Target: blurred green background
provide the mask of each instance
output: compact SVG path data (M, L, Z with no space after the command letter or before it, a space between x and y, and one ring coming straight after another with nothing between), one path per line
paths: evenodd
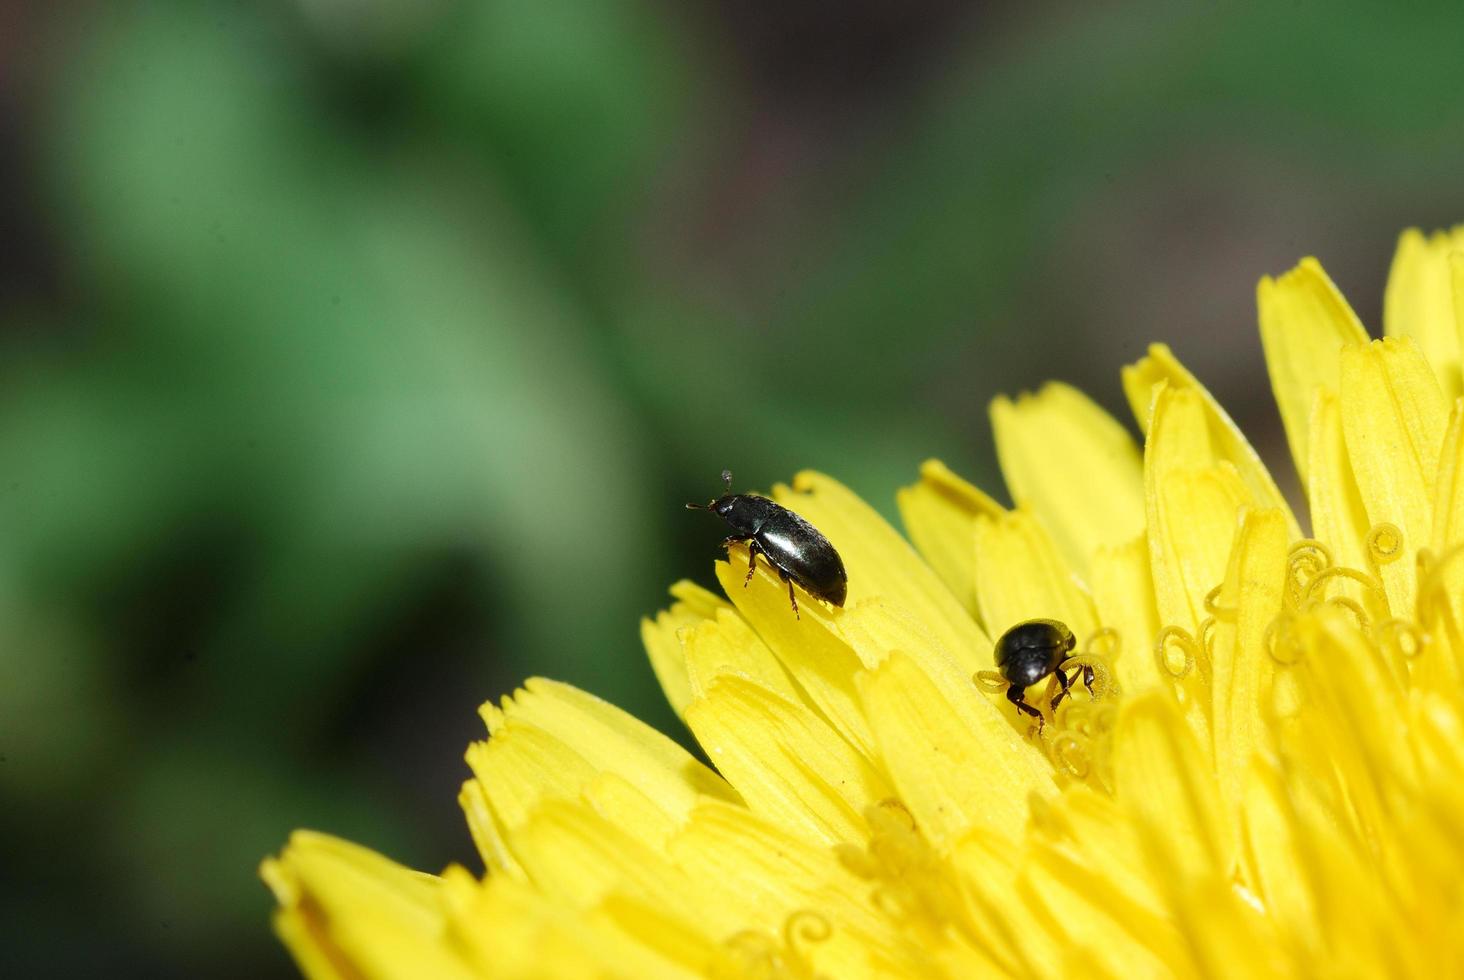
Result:
M454 800L479 703L537 672L576 682L675 733L639 647L636 623L681 575L710 583L720 527L680 506L715 494L725 465L741 488L764 487L808 465L834 473L892 516L892 494L930 454L996 489L985 404L994 395L1065 377L1119 411L1118 364L1167 339L1284 468L1254 327L1254 281L1315 252L1373 326L1396 232L1464 218L1464 7L1336 5L1015 4L618 0L179 0L0 7L0 962L5 976L259 977L292 972L266 926L270 903L253 867L298 825L349 835L418 868L476 861Z

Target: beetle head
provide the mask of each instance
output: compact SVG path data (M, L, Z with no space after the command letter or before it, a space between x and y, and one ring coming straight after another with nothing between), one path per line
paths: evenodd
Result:
M1001 672L1012 685L1024 688L1036 684L1051 671L1048 658L1043 652L1035 650L1023 650L1003 665Z

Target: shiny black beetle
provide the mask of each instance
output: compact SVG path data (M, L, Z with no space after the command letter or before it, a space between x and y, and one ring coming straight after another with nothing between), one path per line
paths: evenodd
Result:
M687 503L687 509L707 509L725 520L733 532L724 539L724 546L736 542L746 542L749 550L749 567L744 586L751 582L759 555L763 555L788 585L790 602L797 618L798 608L793 583L797 584L814 597L842 607L847 595L847 577L841 558L826 537L800 516L763 496L731 493L731 471L725 469L722 474L728 492L705 505Z
M1058 620L1034 619L1018 623L1002 634L995 646L995 659L1000 674L1008 683L1006 695L1018 710L1036 718L1041 726L1043 719L1041 711L1024 700L1026 688L1038 683L1050 674L1056 673L1061 689L1052 699L1051 706L1054 710L1069 691L1072 681L1062 667L1075 645L1075 639L1070 629ZM1085 665L1081 667L1085 684L1092 692L1095 676L1093 668Z

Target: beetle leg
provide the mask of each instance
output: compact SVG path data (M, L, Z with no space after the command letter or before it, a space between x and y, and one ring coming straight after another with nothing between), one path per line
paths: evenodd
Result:
M1085 665L1083 668L1083 678L1085 686L1091 695L1093 693L1093 686L1096 677L1096 673L1093 667Z
M799 612L795 594L793 581L789 575L781 569L778 569L779 576L788 586L790 603L795 614L795 619L801 619Z
M1051 707L1055 713L1060 702L1070 693L1070 689L1072 682L1061 668L1054 672L1062 689L1053 698L1051 702Z
M756 570L756 560L760 550L755 540L748 542L749 564L748 571L744 581L745 589L750 583Z
M1019 711L1037 719L1039 732L1044 724L1044 718L1040 710L1024 701L1025 689L1012 685L1007 688L1006 697Z

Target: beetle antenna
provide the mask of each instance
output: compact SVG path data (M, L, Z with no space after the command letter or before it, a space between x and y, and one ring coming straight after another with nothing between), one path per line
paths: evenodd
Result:
M696 510L710 510L714 501L712 501L707 504L688 503L685 505L687 509ZM729 495L731 491L731 483L732 475L730 469L724 469L722 472L722 478L726 484Z

